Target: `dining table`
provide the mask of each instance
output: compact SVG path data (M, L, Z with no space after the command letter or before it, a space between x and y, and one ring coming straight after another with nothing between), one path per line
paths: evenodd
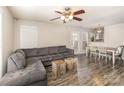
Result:
M86 56L89 56L90 52L89 54L90 50L94 49L92 50L101 51L99 50L104 49L105 52L106 50L106 53L111 53L112 55L112 66L114 69L115 65L115 52L116 48L114 47L110 47L96 46L87 46L86 49ZM100 52L99 53L100 55Z

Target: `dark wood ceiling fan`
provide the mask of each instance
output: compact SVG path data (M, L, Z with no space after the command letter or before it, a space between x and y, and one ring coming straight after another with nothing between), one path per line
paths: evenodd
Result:
M82 21L82 19L78 17L75 16L81 14L85 13L86 12L82 9L74 12L71 11L71 8L67 7L66 7L63 12L57 11L54 12L57 13L61 14L61 16L59 17L54 18L49 21L53 21L57 19L60 19L64 22L62 23L66 23L68 21L73 19L74 20L78 21Z

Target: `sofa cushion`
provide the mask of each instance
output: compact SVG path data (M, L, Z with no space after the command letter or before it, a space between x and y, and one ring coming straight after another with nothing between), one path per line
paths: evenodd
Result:
M56 47L48 47L48 54L57 54L58 52L58 46L54 46Z
M65 57L63 58L72 57L74 56L74 55L67 52L61 54Z
M45 61L47 62L42 62L45 67L51 66L52 64L52 62L50 61Z
M52 56L50 55L46 55L48 56L41 56L39 57L42 62L49 61L50 61L52 60Z
M66 52L66 46L58 46L58 53L61 53Z
M35 48L31 48L33 49L21 49L25 52L26 56L27 57L33 57L37 56L37 49Z
M1 80L0 81L0 85L5 86L6 85L7 86L11 86L9 85L14 86L22 86L26 85L39 81L46 79L46 71L43 65L40 60L36 62L28 62L30 63L26 65L28 66L24 69L19 70L17 71L13 71L15 72L5 74Z
M38 56L48 55L48 48L39 48L38 50L37 48Z
M23 69L24 68L26 63L25 61L25 57L21 52L18 52L14 53L10 56L8 61L10 61L14 63L16 65L17 69Z
M53 54L55 55L51 55L53 60L62 59L65 57L61 54Z
M26 63L28 64L32 64L38 62L40 60L39 57L30 57L26 59Z

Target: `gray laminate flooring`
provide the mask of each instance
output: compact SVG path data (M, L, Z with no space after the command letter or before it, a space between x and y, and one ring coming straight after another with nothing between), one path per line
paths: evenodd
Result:
M112 68L112 64L111 61L107 62L103 59L99 60L98 59L94 59L94 57L87 58L85 55L78 55L77 57L79 61L77 64L78 64L77 71L78 72L72 73L68 73L60 78L56 79L56 80L52 78L52 68L51 66L46 68L47 69L48 83L49 86L117 86L124 85L124 63L122 63L118 61L116 61L116 65L115 68Z

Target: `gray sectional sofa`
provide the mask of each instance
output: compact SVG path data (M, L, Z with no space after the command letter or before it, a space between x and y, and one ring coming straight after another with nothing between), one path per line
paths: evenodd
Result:
M46 66L50 66L52 61L53 60L62 59L70 57L74 57L74 51L71 49L66 48L66 46L56 46L52 47L39 48L25 49L19 49L12 53L8 59L8 63L7 72L0 80L0 85L5 86L5 85L10 86L22 86L31 85L36 86L34 85L46 86L47 84L47 76L45 68Z
M62 59L69 57L73 57L74 55L74 51L71 49L66 48L66 46L53 46L55 47L50 47L40 48L26 49L21 49L25 52L26 58L27 59L31 59L29 58L33 59L31 58L37 58L42 61L42 62L44 66L48 66L51 65L51 61L53 60Z

